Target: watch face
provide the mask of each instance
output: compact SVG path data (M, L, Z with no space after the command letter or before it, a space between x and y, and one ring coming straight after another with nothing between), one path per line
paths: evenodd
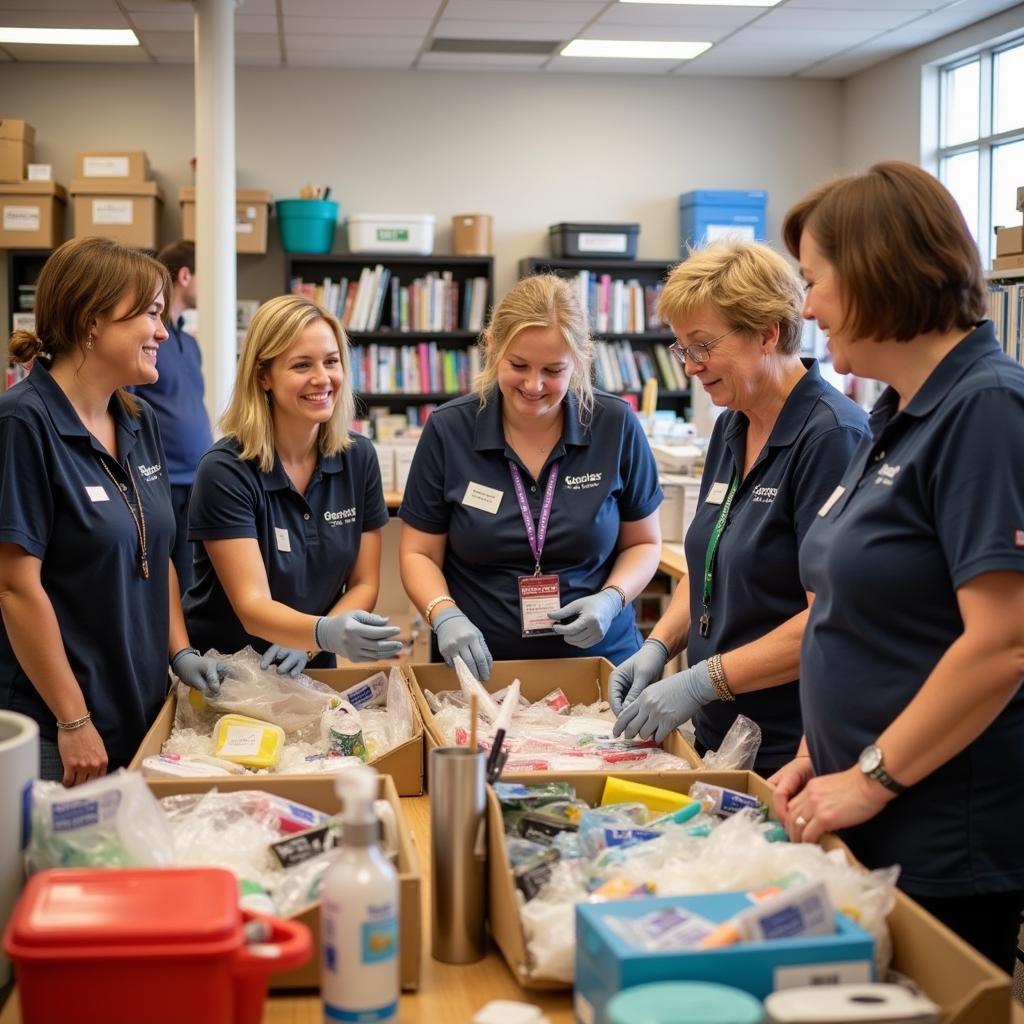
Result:
M870 745L863 750L858 761L860 769L865 773L870 773L879 767L882 762L882 753L879 747L874 745Z

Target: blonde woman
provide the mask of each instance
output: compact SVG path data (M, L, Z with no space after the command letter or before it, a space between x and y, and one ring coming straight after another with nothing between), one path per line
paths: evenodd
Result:
M540 275L520 281L497 306L483 338L484 362L475 393L447 403L431 415L415 453L402 505L401 574L406 591L432 627L437 651L449 665L458 653L479 680L489 677L492 659L530 659L599 655L619 661L637 651L641 642L631 603L657 570L660 553L658 510L662 497L652 453L632 410L621 400L591 389L593 343L574 286L554 275Z
M338 321L313 301L293 294L272 299L258 309L247 334L230 403L220 425L225 435L200 461L189 509L189 539L197 544L196 579L184 598L185 615L195 642L229 653L250 645L263 654L263 667L277 664L279 672L297 675L309 662L315 667L332 667L338 654L354 662L392 657L402 648L385 618L371 614L380 588L381 529L388 519L375 452L369 440L349 432L355 406L350 384L348 341Z
M659 313L678 339L669 349L715 404L724 407L709 441L697 512L684 540L690 575L638 654L612 674L611 687L617 734L663 739L671 730L694 718L698 750L716 749L740 712L760 725L763 737L754 770L770 774L794 756L802 734L798 686L800 642L809 611L799 573L798 552L802 539L842 475L859 441L868 433L866 413L822 380L814 360L800 358L802 285L784 257L758 242L720 243L695 252L671 272L660 299ZM661 681L667 659L686 647L690 668Z

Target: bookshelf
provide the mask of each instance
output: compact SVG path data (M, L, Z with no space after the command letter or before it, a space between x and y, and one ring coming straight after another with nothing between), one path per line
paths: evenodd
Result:
M19 299L27 288L35 285L42 268L52 251L47 249L14 249L6 251L7 271L7 301L8 319L2 337L2 348L4 372L0 385L0 392L22 377L25 372L10 363L8 341L16 323L16 314L25 312Z
M352 347L354 388L363 405L409 412L411 423L421 422L432 406L467 392L480 361L476 343L493 302L493 258L446 255L366 254L289 254L286 263L286 290L310 294L337 314L346 327Z
M519 261L520 278L539 273L553 273L577 282L588 312L597 349L595 360L597 383L602 389L630 396L639 396L644 382L652 375L658 382L658 407L685 417L690 413L690 389L680 367L676 367L667 347L675 340L670 329L657 320L655 313L660 288L668 272L679 260L666 261L529 257Z
M1006 353L1019 362L1024 362L1024 268L987 271L985 275L988 283L988 315L993 320L997 338Z

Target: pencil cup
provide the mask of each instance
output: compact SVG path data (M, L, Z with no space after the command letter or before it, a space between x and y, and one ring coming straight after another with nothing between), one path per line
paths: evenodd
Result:
M431 750L429 767L431 840L432 956L441 962L461 964L481 960L486 950L486 828L485 753L472 751L467 747L445 747Z

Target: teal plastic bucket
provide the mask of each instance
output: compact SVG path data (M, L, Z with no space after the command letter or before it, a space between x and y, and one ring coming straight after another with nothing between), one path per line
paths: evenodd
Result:
M305 199L285 199L276 202L277 215L283 251L295 253L327 253L331 252L340 204L331 200Z

